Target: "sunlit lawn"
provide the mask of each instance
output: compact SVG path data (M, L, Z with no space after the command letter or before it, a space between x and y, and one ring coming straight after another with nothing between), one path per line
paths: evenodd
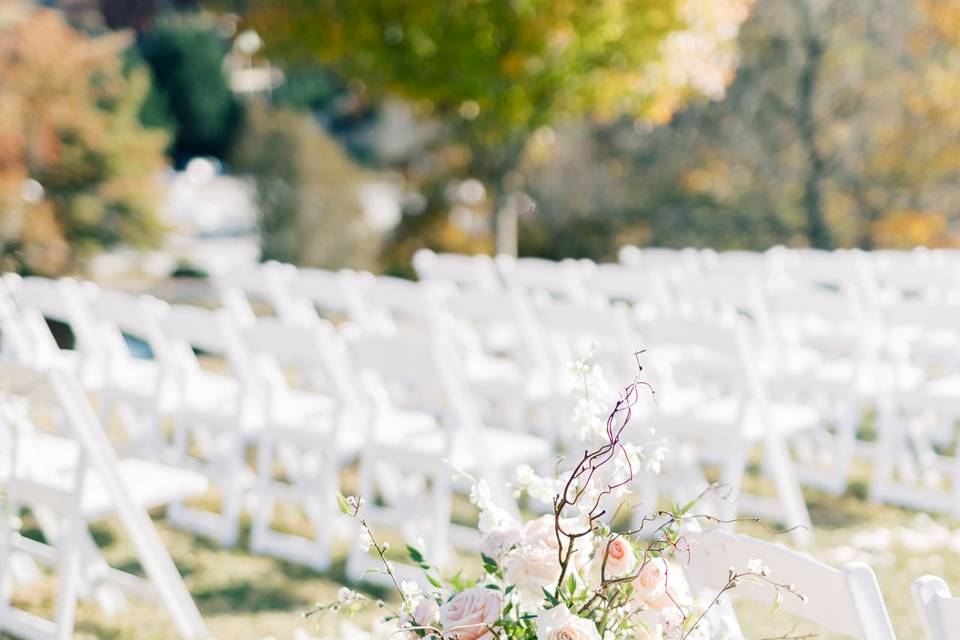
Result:
M245 553L243 545L233 550L223 549L159 522L160 531L214 636L221 639L339 637L333 619L319 623L300 615L315 602L332 600L344 576L344 549L339 550L337 563L323 575L286 563ZM912 580L925 573L939 574L952 584L960 586L960 531L953 533L954 521L890 507L869 504L862 497L865 491L862 481L855 481L846 495L834 498L811 490L807 495L816 528L816 555L836 566L855 559L868 561L876 571L899 637L918 638L922 635L909 593ZM78 611L78 637L150 640L176 637L173 628L163 612L152 605L133 601L129 611L117 619L108 619L93 604L83 604ZM740 607L748 636L755 639L780 637L814 630L796 626L783 612L771 613L769 606ZM134 555L116 524L108 523L96 526L95 535L113 566L130 568ZM17 592L18 601L49 614L56 582L50 579ZM766 535L760 527L744 528L744 532L762 536Z

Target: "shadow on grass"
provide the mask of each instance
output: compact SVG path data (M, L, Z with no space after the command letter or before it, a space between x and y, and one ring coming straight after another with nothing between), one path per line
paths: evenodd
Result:
M203 589L194 592L194 599L204 615L246 613L268 611L295 611L310 604L309 600L299 596L286 585L281 582L265 582L261 579L253 578L235 582L213 588Z

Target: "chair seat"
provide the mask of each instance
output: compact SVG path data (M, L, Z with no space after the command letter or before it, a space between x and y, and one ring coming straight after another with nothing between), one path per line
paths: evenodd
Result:
M433 417L427 414L410 411L391 413L383 418L372 440L378 447L395 453L435 461L447 459L455 466L469 471L477 469L479 464L493 464L500 467L509 467L524 463L532 463L546 459L552 453L549 444L539 437L516 431L486 427L482 427L482 443L461 430L453 432L454 442L448 442L451 432L439 426Z
M672 406L668 405L659 413L660 421L672 431L683 433L692 432L708 437L720 430L740 428L740 436L749 441L757 441L763 438L769 428L780 435L788 436L798 432L818 426L821 421L819 413L814 409L804 405L785 403L768 403L769 424L763 423L755 407L748 407L741 417L741 399L733 397L726 397L710 400L696 400L696 395L691 395L691 403L683 407Z
M76 480L76 465L79 458L79 445L75 442L61 437L43 433L22 434L19 444L17 471L11 479L8 469L0 471L0 476L6 479L17 499L28 503L35 502L47 505L65 514L74 509L74 492ZM197 473L158 463L135 458L127 458L119 461L118 470L123 486L139 506L149 509L204 493L207 487L206 479ZM88 520L95 520L114 513L113 499L102 478L92 470L87 470L83 479L82 516Z

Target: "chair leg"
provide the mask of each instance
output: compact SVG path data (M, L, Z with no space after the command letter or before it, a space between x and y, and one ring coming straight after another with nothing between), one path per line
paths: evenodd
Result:
M68 640L73 637L77 599L77 592L79 584L80 558L79 550L83 528L83 523L77 514L64 519L63 533L60 538L58 546L59 556L58 571L60 584L58 591L55 615L56 633L57 640Z
M792 534L795 543L802 546L808 546L812 541L812 524L787 446L781 438L768 436L765 445L765 459L770 462L770 468L785 517L785 524L789 527L794 527Z

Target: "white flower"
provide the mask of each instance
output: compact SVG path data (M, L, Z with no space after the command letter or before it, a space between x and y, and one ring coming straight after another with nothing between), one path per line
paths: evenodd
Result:
M413 600L419 597L422 593L418 584L413 581L402 581L400 587L401 587L401 591L406 599Z
M338 590L337 599L343 601L351 600L353 598L354 594L352 590L346 587L342 587Z
M491 531L483 537L481 545L481 553L490 558L499 562L512 548L520 543L522 538L522 532L516 527L507 529L498 529Z
M368 552L373 545L373 539L368 530L364 529L363 530L360 535L359 540L359 547L364 553Z
M572 614L565 605L559 605L551 609L540 613L536 619L537 635L537 640L602 640L593 621L578 617Z
M472 485L470 493L470 502L477 507L480 513L478 527L483 534L498 528L503 529L507 528L516 523L510 513L496 503L486 480L481 478Z
M766 566L761 559L752 559L748 561L746 566L747 570L751 573L763 576L767 576L769 573L769 567Z
M543 598L543 590L551 591L555 589L558 581L561 569L557 550L542 544L522 544L510 558L507 564L505 574L507 581L515 586L523 604L527 608L532 608L538 605Z

